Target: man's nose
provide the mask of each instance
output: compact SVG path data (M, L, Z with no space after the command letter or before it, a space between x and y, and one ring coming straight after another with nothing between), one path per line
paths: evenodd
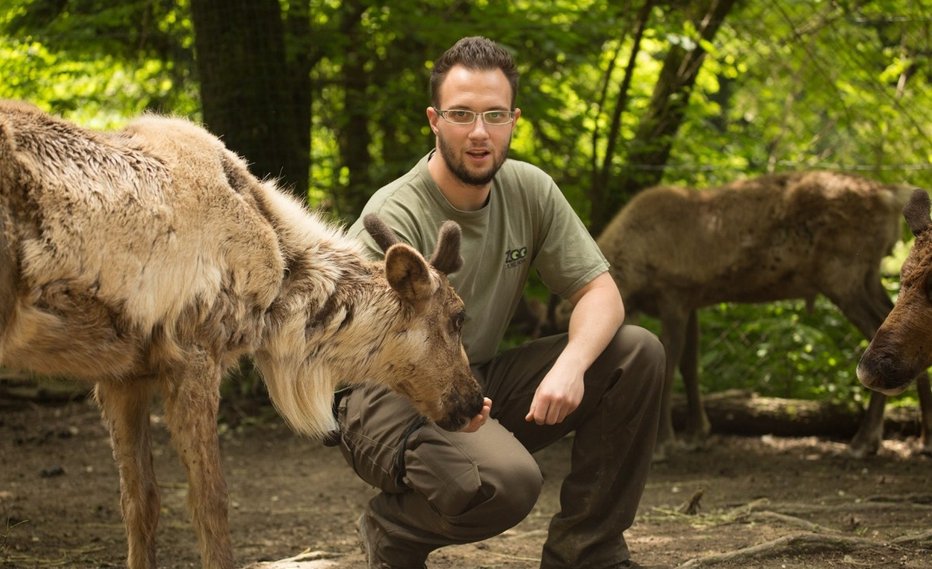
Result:
M482 117L482 115L478 115L475 120L470 131L470 136L488 136L487 128Z

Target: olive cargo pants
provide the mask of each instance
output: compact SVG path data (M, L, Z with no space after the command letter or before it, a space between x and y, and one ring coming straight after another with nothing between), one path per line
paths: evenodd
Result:
M394 568L423 567L430 551L446 545L473 542L495 536L521 521L535 505L543 480L532 453L575 431L569 473L561 486L561 511L553 517L540 562L543 569L603 569L630 557L622 534L633 522L648 473L659 422L659 410L664 372L664 349L655 336L642 328L625 324L585 375L585 393L579 408L558 425L542 426L524 421L537 386L567 343L565 334L543 338L508 351L472 370L493 402L490 420L475 433L447 432L423 420L405 399L379 386L357 387L339 403L338 416L342 434L340 446L344 457L361 478L383 491L371 500L368 508L370 543L374 542L378 559Z

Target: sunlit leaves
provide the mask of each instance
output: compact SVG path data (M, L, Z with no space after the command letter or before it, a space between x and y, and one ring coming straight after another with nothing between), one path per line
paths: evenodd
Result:
M628 91L620 92L640 1L576 0L483 0L478 2L333 0L282 0L283 12L308 7L311 39L291 37L290 54L311 56L311 202L325 207L347 189L353 168L367 168L372 190L410 168L434 143L425 118L431 61L461 36L479 34L495 39L514 53L523 76L518 101L523 113L515 131L511 155L534 163L552 174L573 205L585 216L588 209L587 190L608 149L606 139L617 104L623 99L618 144L608 159L614 174L625 168L658 168L629 160L637 132L670 47L702 48L706 55L661 181L703 188L766 172L826 168L855 172L882 180L932 188L932 59L930 3L907 0L822 1L816 0L749 0L738 3L712 41L703 41L691 23L698 2L659 2L652 10ZM5 0L0 23L0 96L26 99L90 125L108 126L150 108L196 117L199 111L188 0ZM728 382L761 375L785 393L816 393L820 388L857 391L850 374L860 339L821 307L810 320L799 307L777 306L745 318L733 308L706 311L707 327L733 325L735 334L756 338L750 348L727 341L703 345L706 376ZM356 88L367 119L369 164L357 164L344 155L348 112L347 87ZM350 68L359 70L360 77L347 77Z
M42 0L18 0L12 10L0 14L0 31L7 30L8 34L0 35L0 97L22 99L86 125L103 128L122 124L129 117L147 110L158 110L197 117L197 85L190 81L190 55L184 55L185 45L190 45L191 29L186 13L186 2L142 2L113 4L86 0L63 3L49 3ZM163 8L164 12L154 12L154 6Z

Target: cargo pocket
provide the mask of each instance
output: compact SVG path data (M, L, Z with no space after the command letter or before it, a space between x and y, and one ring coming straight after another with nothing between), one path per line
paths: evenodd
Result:
M435 510L443 516L454 517L464 512L477 502L482 486L478 465L467 453L456 444L455 438L433 425L428 425L410 434L404 453L405 468L403 482L424 496Z
M341 430L339 448L346 461L361 479L384 492L391 493L400 493L408 490L402 481L402 474L399 470L399 456L404 452L404 435L407 425L403 422L387 420L389 417L402 415L382 404L386 399L373 401L359 397L354 392L353 396L344 398L340 403L337 410L337 417ZM421 419L415 414L413 420Z

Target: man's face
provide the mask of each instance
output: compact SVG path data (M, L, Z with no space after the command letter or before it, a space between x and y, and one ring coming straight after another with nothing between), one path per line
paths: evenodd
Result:
M515 122L520 115L520 109L515 110L515 120L507 124L487 125L480 116L472 124L464 125L452 124L441 117L432 109L428 109L429 120L437 138L438 148L445 163L452 174L465 184L480 187L487 186L506 159ZM457 65L450 69L439 90L440 110L457 109L480 113L492 110L507 111L511 109L512 93L510 84L501 70L473 70Z

